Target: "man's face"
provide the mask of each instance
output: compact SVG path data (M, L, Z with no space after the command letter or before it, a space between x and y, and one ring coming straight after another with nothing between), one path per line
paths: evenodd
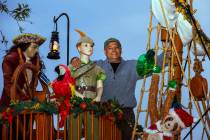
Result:
M80 43L82 44L78 46L78 49L79 53L84 55L91 56L93 52L93 46L89 43Z
M121 57L121 48L119 47L117 42L110 42L106 47L104 50L104 52L107 58L112 61L112 60L115 61L119 61Z
M27 57L32 58L35 56L38 51L39 47L39 45L35 43L31 43L29 47L25 50L25 55L26 53Z

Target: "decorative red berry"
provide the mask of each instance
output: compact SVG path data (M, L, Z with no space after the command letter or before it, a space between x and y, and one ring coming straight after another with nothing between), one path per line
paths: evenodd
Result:
M112 112L111 114L110 114L107 116L108 120L113 121L115 120L114 115Z
M118 112L118 120L122 120L123 118L123 113L122 112Z
M80 103L79 107L83 110L85 110L87 108L87 104L85 102L81 102L83 103Z

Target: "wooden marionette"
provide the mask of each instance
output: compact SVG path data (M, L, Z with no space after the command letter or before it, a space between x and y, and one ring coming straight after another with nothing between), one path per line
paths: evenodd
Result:
M190 88L193 96L196 101L200 101L202 104L203 110L207 110L209 106L209 101L210 95L208 92L208 82L206 78L201 75L201 71L202 73L204 70L201 62L204 61L205 56L210 54L210 40L203 31L200 27L199 23L197 22L196 22L199 29L200 37L199 37L198 33L196 34L195 35L193 44L192 49L191 49L195 57L194 61L193 70L195 73L195 74L190 80L189 85L190 83ZM208 127L210 128L210 121L208 113L205 117L206 117ZM202 61L200 59L199 61L199 57L203 57ZM198 104L200 111L201 109L201 108L199 104ZM205 49L206 47L206 51Z
M199 101L201 101L203 99L207 99L208 87L208 83L206 79L207 78L204 78L201 74L201 73L203 70L202 63L199 59L195 59L193 67L193 69L195 73L195 74L190 81L190 88L195 99Z

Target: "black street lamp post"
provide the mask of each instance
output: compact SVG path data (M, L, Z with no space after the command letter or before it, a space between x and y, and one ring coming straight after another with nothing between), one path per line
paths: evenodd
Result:
M53 21L56 26L56 31L53 31L52 34L50 44L50 49L51 49L49 53L48 54L47 58L52 59L58 59L60 58L59 53L59 33L57 31L57 21L61 18L59 17L65 16L67 19L67 65L69 65L69 43L70 37L69 39L70 35L69 36L70 28L70 22L69 17L67 13L62 13L56 18L54 15Z

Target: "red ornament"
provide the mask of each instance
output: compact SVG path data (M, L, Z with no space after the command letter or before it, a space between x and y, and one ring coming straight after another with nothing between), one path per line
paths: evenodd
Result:
M118 112L118 120L122 120L123 118L123 113L122 112Z
M107 118L109 119L107 120L114 121L115 120L114 115L113 113L110 113Z
M79 107L83 110L85 110L87 108L87 104L85 102L81 102L83 103L80 103Z

